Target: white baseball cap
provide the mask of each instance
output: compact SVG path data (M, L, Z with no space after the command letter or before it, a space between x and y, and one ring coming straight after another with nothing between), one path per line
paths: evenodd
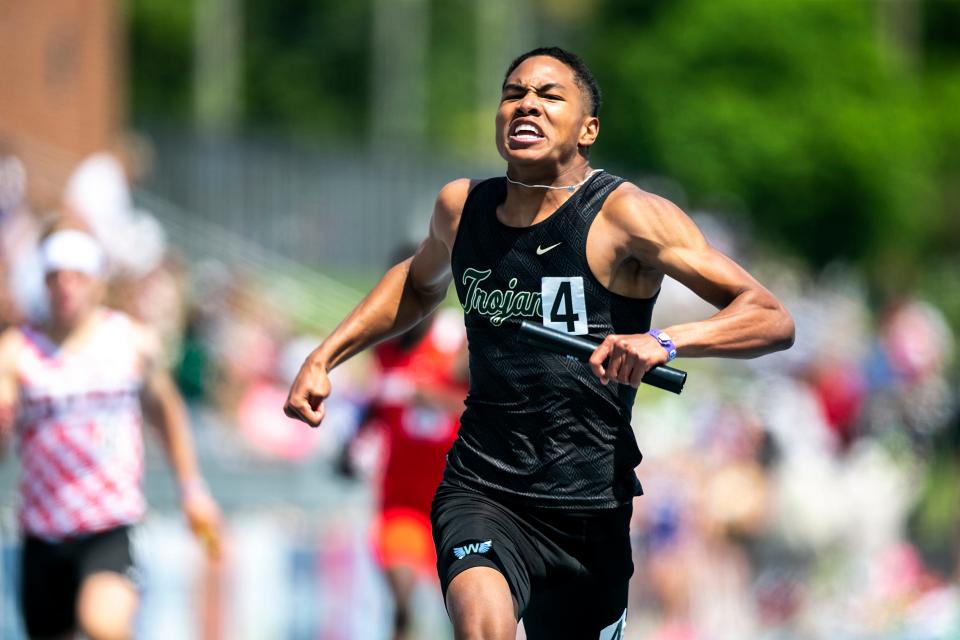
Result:
M46 238L42 243L40 247L41 264L45 275L57 271L75 271L97 278L101 277L105 270L105 257L103 251L95 239L88 234L81 231L67 229L55 232Z

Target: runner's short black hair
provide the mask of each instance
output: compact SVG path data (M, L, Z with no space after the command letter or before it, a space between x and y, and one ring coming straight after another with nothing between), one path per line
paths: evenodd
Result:
M558 47L539 47L521 55L514 59L505 73L503 85L507 84L506 80L510 75L522 62L531 57L540 56L546 56L551 57L565 64L573 71L576 83L583 94L589 96L590 102L590 115L597 116L601 105L601 92L592 72L578 55Z

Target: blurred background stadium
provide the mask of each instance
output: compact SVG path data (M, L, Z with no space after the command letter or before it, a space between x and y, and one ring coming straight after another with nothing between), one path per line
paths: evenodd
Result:
M147 584L138 636L147 639L386 638L391 606L367 548L370 484L339 477L333 463L370 394L372 372L363 358L338 371L330 420L315 432L283 419L280 407L301 359L373 283L394 245L423 234L436 190L454 177L500 175L491 126L503 71L514 55L546 43L579 51L595 71L606 98L593 162L677 202L696 218L711 241L743 262L786 302L798 321L797 344L791 351L750 363L690 362L691 379L682 398L641 389L633 420L645 460L638 471L648 494L637 501L633 532L636 564L627 637L659 640L960 638L960 432L955 341L960 312L960 4L951 0L310 0L60 0L49 2L0 1L0 324L7 326L43 309L33 248L49 215L64 209L87 218L117 266L111 294L114 304L159 327L191 411L204 471L227 516L230 552L221 566L206 565L177 512L175 489L154 445L149 455L147 491L153 508L135 541ZM0 464L0 640L22 639L16 608L15 454ZM654 318L658 327L710 313L694 296L668 283ZM418 637L449 638L441 601L433 588L422 589Z

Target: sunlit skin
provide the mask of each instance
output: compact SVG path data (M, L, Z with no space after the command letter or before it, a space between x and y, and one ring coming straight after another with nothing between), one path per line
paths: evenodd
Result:
M45 279L51 315L49 329L51 336L56 339L66 335L78 327L94 313L103 298L104 286L100 279L82 272L69 270L57 270L47 274Z

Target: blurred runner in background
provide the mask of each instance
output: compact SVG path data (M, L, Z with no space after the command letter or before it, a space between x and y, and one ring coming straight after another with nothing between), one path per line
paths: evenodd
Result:
M418 583L426 579L436 584L436 558L429 517L433 496L442 477L448 451L456 437L467 388L466 338L461 315L453 311L438 311L405 333L374 348L373 353L379 374L375 392L365 420L353 442L360 442L373 433L382 435L384 449L383 462L378 476L379 510L373 524L372 543L374 554L385 575L394 600L393 639L404 640L412 637L411 601ZM414 254L416 245L397 250L392 265Z
M50 306L50 320L41 326L13 327L0 336L0 435L5 439L16 431L18 453L22 464L18 519L23 534L21 600L24 621L30 638L70 638L78 629L94 640L131 638L139 596L130 548L129 530L144 516L142 414L157 428L181 491L182 506L190 525L212 556L219 554L220 514L200 475L183 402L165 366L160 341L154 333L127 316L101 307L106 264L102 248L88 233L61 223L41 241L40 254Z

